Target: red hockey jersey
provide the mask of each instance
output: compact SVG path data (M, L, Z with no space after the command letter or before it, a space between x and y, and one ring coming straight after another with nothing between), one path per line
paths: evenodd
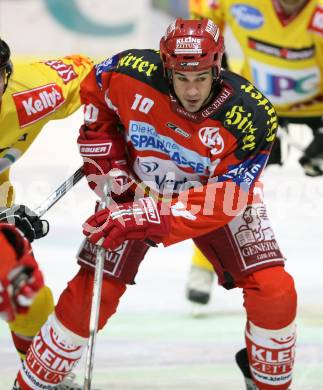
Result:
M269 101L248 81L236 74L226 71L222 73L223 82L219 85L215 85L213 101L198 113L188 113L179 105L175 110L170 97L170 86L164 75L163 68L158 52L153 50L128 50L98 64L83 83L81 93L82 100L85 105L85 124L83 129L101 132L118 132L121 128L127 143L130 164L138 177L146 185L162 194L172 194L171 223L171 234L162 242L167 245L203 234L221 227L230 221L254 191L254 186L267 161L277 128L277 119L275 111ZM239 199L243 202L237 202L237 193L243 194Z

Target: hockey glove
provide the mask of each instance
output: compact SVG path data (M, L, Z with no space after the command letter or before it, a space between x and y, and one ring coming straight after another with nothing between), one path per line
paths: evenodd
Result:
M21 233L12 225L0 223L0 246L1 250L0 255L0 317L7 321L13 321L18 314L27 312L37 293L44 285L43 276L33 255L31 247L27 239L23 237Z
M10 208L4 208L0 209L0 223L8 223L16 226L25 236L31 243L34 239L38 239L46 236L49 230L49 224L47 220L41 219L32 211L26 206L22 205L15 205Z
M135 183L131 178L131 174L127 164L126 153L126 143L122 136L118 134L112 136L105 133L100 133L89 130L85 131L81 129L78 139L79 150L84 162L83 169L87 179L90 188L96 192L99 197L102 197L102 190L105 182L109 180L112 185L112 191L111 195L113 200L118 203L128 202L133 200L135 187Z
M99 240L103 238L102 246L106 249L114 250L120 246L124 241L131 240L144 240L149 244L153 246L161 241L163 237L167 236L170 229L169 212L169 208L161 209L162 205L161 201L156 203L154 199L150 197L137 199L139 201L111 206L97 212L86 221L83 226L83 232L93 244L97 244Z

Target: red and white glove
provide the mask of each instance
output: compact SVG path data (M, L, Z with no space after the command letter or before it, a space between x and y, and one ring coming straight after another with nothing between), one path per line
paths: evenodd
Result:
M150 197L145 198L141 198L134 202L125 203L117 205L112 205L102 210L97 212L89 218L83 225L83 232L93 244L98 244L99 239L103 239L103 242L99 244L106 249L114 250L120 246L124 241L131 240L145 240L148 244L153 246L161 241L164 237L168 235L170 228L169 207L161 207L166 205L156 201Z
M81 128L78 140L79 150L84 162L83 169L90 187L93 190L102 198L102 193L103 187L108 179L112 186L112 199L118 203L128 202L133 200L135 188L135 183L131 176L130 168L128 168L126 154L126 144L124 139L121 134L115 134L111 135L103 132L92 131Z
M25 238L15 226L4 223L0 223L0 317L7 321L13 321L18 314L27 312L37 293L44 285L43 276L33 255L29 241Z

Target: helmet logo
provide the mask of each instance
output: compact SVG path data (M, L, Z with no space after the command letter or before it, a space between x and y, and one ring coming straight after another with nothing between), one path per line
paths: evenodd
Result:
M199 62L181 62L180 65L182 67L197 67L199 64Z
M176 40L176 47L174 53L177 54L200 54L202 53L201 44L201 40L200 38L196 38L189 36L190 37L178 38Z
M224 141L222 137L219 132L219 128L215 127L204 127L199 130L199 137L202 143L206 146L210 148L211 148L211 154L214 155L218 154L222 152L224 148Z
M175 31L176 21L175 21L171 23L168 27L166 31L165 38L166 38L170 35Z
M210 20L209 19L205 29L214 39L216 43L219 37L220 32L218 27Z

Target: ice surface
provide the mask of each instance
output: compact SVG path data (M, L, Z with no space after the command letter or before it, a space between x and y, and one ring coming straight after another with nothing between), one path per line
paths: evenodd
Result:
M240 291L236 290L227 291L214 285L212 303L205 308L205 315L197 319L190 317L190 308L185 298L185 285L190 264L191 242L187 241L169 248L151 249L141 266L137 279L137 285L129 287L120 305L119 311L97 338L94 384L102 389L179 390L225 389L232 390L243 389L242 378L234 363L234 353L243 346L244 313ZM265 173L265 195L271 221L282 250L288 259L286 266L295 279L299 297L297 362L293 390L322 389L323 371L323 305L322 260L323 212L322 191L323 178L306 178L297 163L299 152L293 149L284 167L270 166ZM82 119L80 111L68 119L50 123L25 156L14 166L13 175L17 190L17 202L23 202L35 208L64 180L81 164L75 144L78 127ZM53 289L56 298L77 270L75 255L82 239L81 224L91 212L96 198L88 189L84 179L45 215L51 223L50 235L34 244L35 254L45 274L47 284ZM1 321L0 330L1 346L0 389L9 389L18 367L19 363L10 341L9 333L5 324ZM77 370L78 378L81 382L84 366L82 361ZM294 127L295 135L303 133L302 128Z

